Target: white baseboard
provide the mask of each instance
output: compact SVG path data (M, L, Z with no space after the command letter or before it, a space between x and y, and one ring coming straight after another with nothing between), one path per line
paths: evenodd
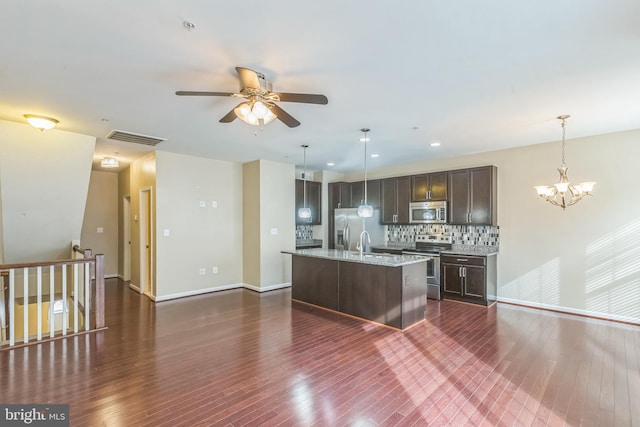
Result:
M285 282L287 283L278 284L265 287L258 287L244 283L240 283L207 288L184 292L171 294L160 296L150 297L154 302L159 302L192 296L227 290L245 288L257 292L264 292L291 287L291 282Z
M132 283L129 283L129 288L137 292L138 293L140 293L140 288Z
M284 282L286 283L277 284L269 286L263 287L258 287L251 285L247 284L243 284L243 287L250 290L261 293L264 292L291 287L291 282Z
M576 315L626 323L640 324L640 318L636 318L627 316L621 316L598 312L594 312L589 310L577 309L567 307L521 300L502 297L498 297L496 301L512 304L529 307Z

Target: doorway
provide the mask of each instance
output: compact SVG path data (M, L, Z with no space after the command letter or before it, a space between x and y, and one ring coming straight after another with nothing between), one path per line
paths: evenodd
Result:
M140 293L152 297L152 274L153 270L152 265L152 249L153 245L152 236L151 197L151 188L145 188L140 190L140 197L139 216L140 220L139 224L140 228Z

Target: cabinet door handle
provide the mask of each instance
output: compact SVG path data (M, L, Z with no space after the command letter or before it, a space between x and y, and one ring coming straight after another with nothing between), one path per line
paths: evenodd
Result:
M463 278L461 277L463 277L462 272L462 267L459 267L459 277Z
M432 194L431 190L428 190L428 197L427 197L430 201L431 197L431 192Z
M466 267L462 267L462 269L463 277L466 278Z

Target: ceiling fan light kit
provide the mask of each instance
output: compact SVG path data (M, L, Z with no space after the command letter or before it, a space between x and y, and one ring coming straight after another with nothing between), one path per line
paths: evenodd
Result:
M239 93L223 92L181 91L175 91L176 95L183 96L220 96L246 98L246 99L219 120L223 123L229 123L238 118L251 125L260 126L269 123L277 118L286 125L291 128L299 126L300 122L278 106L276 102L288 102L326 105L328 101L327 97L319 94L277 93L272 91L272 84L265 78L264 74L242 67L235 67L241 83Z

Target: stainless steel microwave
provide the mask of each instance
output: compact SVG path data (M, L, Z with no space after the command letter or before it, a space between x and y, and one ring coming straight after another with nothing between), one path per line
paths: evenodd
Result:
M409 207L410 223L422 224L445 223L447 222L447 201L439 201L437 202L412 202Z

